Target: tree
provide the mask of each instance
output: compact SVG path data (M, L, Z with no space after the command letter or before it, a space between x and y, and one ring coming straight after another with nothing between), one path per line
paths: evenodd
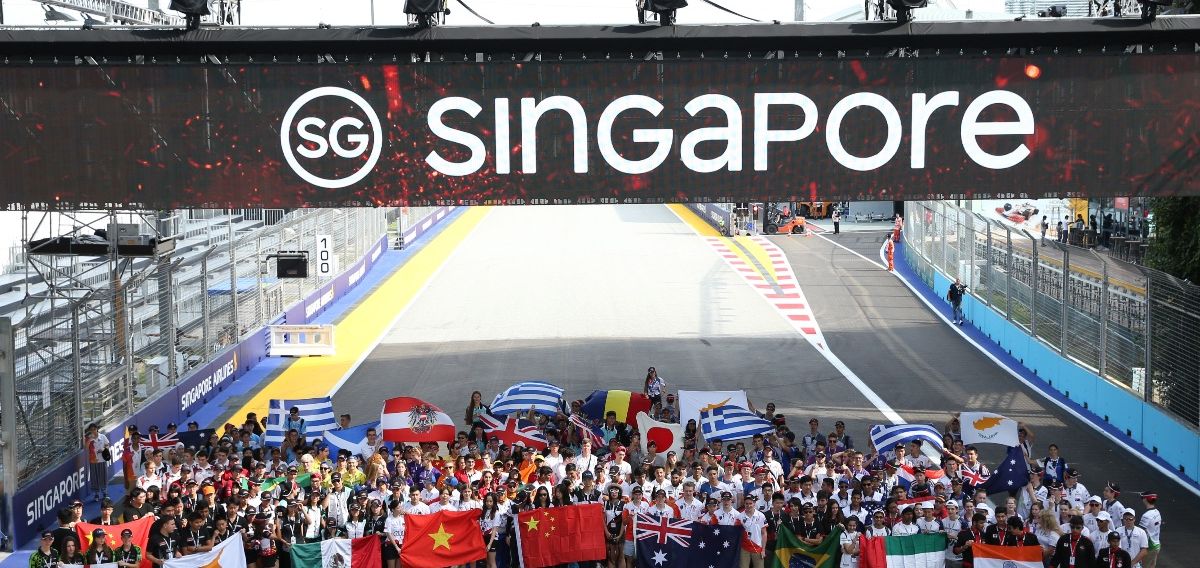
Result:
M1147 266L1193 282L1200 283L1200 198L1193 197L1154 198L1151 203L1155 237L1151 242L1147 255Z

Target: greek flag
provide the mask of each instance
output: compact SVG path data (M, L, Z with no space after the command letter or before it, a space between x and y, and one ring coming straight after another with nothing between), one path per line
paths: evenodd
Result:
M264 445L271 447L279 447L284 440L287 430L285 426L291 407L297 407L305 428L305 435L306 439L321 438L324 432L338 428L330 396L319 398L286 400L274 399L270 401L268 421L264 437Z
M731 404L719 405L713 404L700 409L700 422L702 435L707 440L717 439L726 440L749 438L756 434L765 434L774 430L773 424L746 409Z
M929 444L940 453L944 450L941 433L933 426L925 424L897 424L893 425L874 425L869 432L876 451L881 453L891 451L896 444L907 443L916 440Z
M491 414L497 416L506 416L510 414L525 412L532 407L536 413L553 416L560 410L564 389L546 382L536 381L525 381L513 385L496 395L491 406Z

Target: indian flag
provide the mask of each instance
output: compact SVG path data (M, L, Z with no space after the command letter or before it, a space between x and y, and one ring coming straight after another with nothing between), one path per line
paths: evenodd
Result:
M1041 546L1006 546L975 544L972 547L975 568L1039 568L1043 567Z
M332 539L319 542L293 545L290 550L292 566L296 568L381 568L380 540L376 535L354 539Z
M945 550L947 546L947 537L943 534L920 534L911 536L883 537L860 537L860 568L943 568L945 564ZM984 566L977 563L976 568Z

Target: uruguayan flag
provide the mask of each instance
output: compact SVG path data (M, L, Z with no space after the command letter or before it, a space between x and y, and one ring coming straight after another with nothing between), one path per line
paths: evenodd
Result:
M718 439L725 440L748 438L756 434L765 434L774 430L773 424L746 409L729 404L719 406L712 405L701 408L700 413L701 432L706 440Z
M942 440L942 435L935 427L925 424L896 424L894 425L876 425L871 428L870 433L871 439L877 452L890 452L897 443L907 443L918 439L930 445L940 453L944 450Z
M538 381L526 381L515 384L498 394L493 401L491 407L491 415L506 416L510 414L525 412L532 407L539 414L553 416L560 410L564 389L549 383Z
M305 438L310 439L322 437L323 433L338 428L330 396L321 398L285 400L274 399L270 400L270 408L267 425L264 437L264 445L272 447L280 446L285 437L287 431L286 424L291 407L298 407L300 417L304 422Z

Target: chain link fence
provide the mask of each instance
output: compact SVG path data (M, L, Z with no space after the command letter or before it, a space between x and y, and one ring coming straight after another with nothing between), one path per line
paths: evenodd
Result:
M932 287L934 270L962 280L974 297L1050 347L1107 380L1151 401L1193 427L1200 426L1200 287L1161 272L1121 261L1093 249L1077 247L1038 236L941 201L906 202L905 207L905 238L908 262L926 283Z
M28 306L13 318L16 408L4 408L2 419L17 421L16 479L19 487L81 448L83 429L88 423L115 424L176 384L188 371L204 364L246 334L277 319L286 307L311 293L363 256L388 230L388 220L397 218L390 209L347 209L253 210L204 210L139 214L143 230L175 237L175 250L169 254L138 258L27 254L22 260L32 265L43 281L30 280ZM330 250L338 261L332 275L319 275L311 263L307 278L277 279L271 254L301 251L316 259L318 235L331 237Z

